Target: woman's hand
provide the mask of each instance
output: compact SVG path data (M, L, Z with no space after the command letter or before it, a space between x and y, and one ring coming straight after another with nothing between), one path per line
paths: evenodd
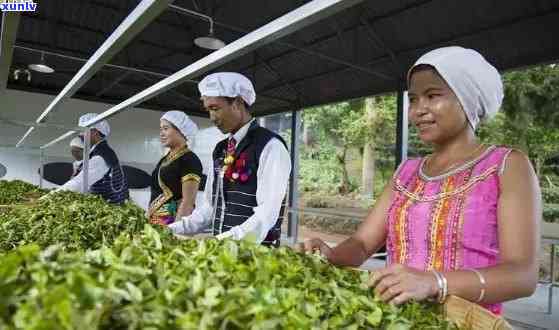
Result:
M382 269L372 272L369 279L369 287L373 287L378 297L385 302L390 302L398 305L411 300L415 300L420 301L429 298L436 297L438 293L438 286L436 276L430 272L419 271L400 264L394 264Z
M316 238L312 238L304 241L303 243L299 243L295 245L295 250L299 252L310 252L314 253L314 252L318 251L329 260L332 254L332 250L325 242L320 239Z

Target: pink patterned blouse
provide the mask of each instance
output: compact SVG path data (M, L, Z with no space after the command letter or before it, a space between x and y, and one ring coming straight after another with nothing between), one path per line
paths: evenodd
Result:
M425 159L411 159L403 162L394 177L394 195L387 219L388 232L387 249L390 263L400 263L416 269L446 271L473 268L483 268L497 264L499 260L499 250L497 212L499 194L499 181L504 168L505 159L512 149L502 147L490 146L479 157L448 173L435 177L428 177L422 170ZM501 304L483 306L499 315L502 309Z

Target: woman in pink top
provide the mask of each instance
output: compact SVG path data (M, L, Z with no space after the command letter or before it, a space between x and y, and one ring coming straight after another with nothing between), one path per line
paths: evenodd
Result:
M531 295L536 287L538 271L539 224L541 220L541 197L537 178L527 157L520 152L508 148L479 144L474 132L480 121L493 115L498 111L503 97L502 84L499 73L477 52L459 47L445 47L427 53L418 60L408 73L409 119L417 127L421 141L433 146L434 152L425 158L408 160L402 163L367 217L354 235L334 248L330 248L318 238L305 241L303 248L308 251L318 249L335 265L358 266L386 243L390 266L374 273L371 284L382 299L398 304L411 300L434 299L442 303L450 293L478 303L496 313L501 313L501 302Z

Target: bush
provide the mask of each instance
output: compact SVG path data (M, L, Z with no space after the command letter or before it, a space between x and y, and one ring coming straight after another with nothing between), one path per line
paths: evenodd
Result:
M559 203L557 204L546 203L543 207L543 217L544 221L549 222L559 222Z
M557 204L559 204L559 187L555 186L551 187L542 187L542 198L544 203Z

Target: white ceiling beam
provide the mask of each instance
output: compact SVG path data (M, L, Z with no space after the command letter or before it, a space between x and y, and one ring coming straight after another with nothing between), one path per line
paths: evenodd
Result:
M55 111L64 100L71 97L100 70L135 37L164 11L175 0L142 0L138 5L113 32L89 59L84 65L47 107L36 120L37 123L44 123L51 112ZM31 133L34 129L30 128L17 144L21 146L25 140Z
M343 10L362 2L364 0L314 0L288 13L216 51L197 61L115 106L102 113L83 126L91 126L120 112L140 104L179 85L185 81L198 77L211 70L252 51L264 45L272 42Z

